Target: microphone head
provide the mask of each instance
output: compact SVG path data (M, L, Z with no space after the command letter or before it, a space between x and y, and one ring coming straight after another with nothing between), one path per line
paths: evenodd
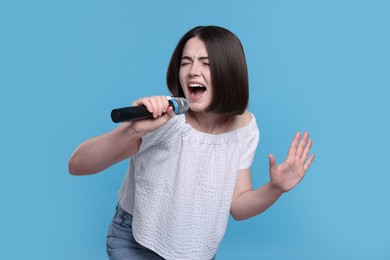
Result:
M186 113L189 109L189 103L185 98L179 97L174 97L168 100L168 101L173 108L174 114L177 115Z

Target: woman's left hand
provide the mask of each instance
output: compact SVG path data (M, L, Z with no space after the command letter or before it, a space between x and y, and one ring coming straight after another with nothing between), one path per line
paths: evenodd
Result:
M289 149L288 154L284 162L276 166L276 160L272 154L269 155L270 173L270 180L272 187L276 188L282 192L286 192L290 190L298 184L303 178L307 170L311 164L314 159L314 154L312 154L308 157L309 152L312 145L312 140L309 139L309 133L305 133L300 141L300 135L299 131L295 136L293 140Z

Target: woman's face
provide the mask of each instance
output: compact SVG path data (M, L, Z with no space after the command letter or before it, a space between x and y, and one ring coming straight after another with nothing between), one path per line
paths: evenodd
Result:
M196 37L194 37L187 41L184 47L181 60L181 64L179 72L179 79L186 99L189 101L191 110L195 112L204 112L205 110L210 104L212 96L212 91L211 78L208 53L205 45L203 41Z

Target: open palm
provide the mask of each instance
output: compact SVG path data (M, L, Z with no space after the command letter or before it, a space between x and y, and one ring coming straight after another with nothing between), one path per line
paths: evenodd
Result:
M286 158L283 163L277 165L274 157L271 153L269 156L270 172L270 180L272 185L277 188L282 192L286 192L290 190L298 184L303 178L307 170L311 164L314 159L314 154L312 154L308 157L312 144L312 140L309 139L309 135L306 131L300 141L300 135L299 131L295 136L291 144Z

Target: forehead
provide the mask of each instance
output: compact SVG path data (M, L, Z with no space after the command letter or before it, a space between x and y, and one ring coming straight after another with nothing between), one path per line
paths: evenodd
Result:
M186 43L183 50L182 56L197 57L206 57L209 55L208 54L205 43L200 39L198 37L194 37L194 38L189 39Z

